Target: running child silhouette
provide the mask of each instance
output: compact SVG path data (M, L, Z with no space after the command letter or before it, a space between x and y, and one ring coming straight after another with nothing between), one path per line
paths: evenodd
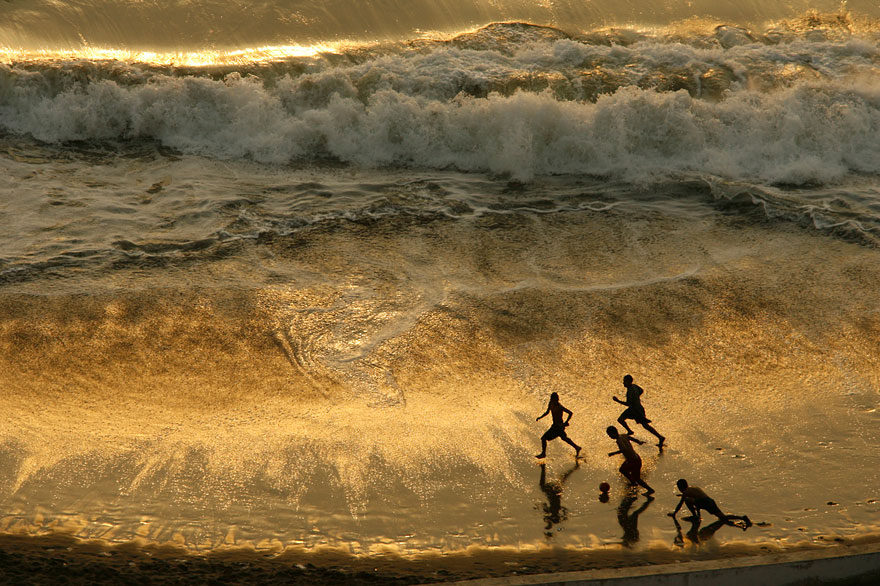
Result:
M639 444L645 443L629 435L621 435L615 426L609 426L606 430L607 435L616 441L618 447L618 451L610 452L607 456L613 456L621 453L624 457L624 462L619 469L620 473L629 480L632 485L640 485L646 489L645 495L649 495L655 492L641 477L642 460L633 447L631 443L633 441Z
M658 447L662 450L665 439L665 437L658 433L650 424L651 420L647 419L643 405L641 403L641 396L644 392L642 388L634 383L632 375L626 374L623 379L623 384L626 389L626 397L625 402L614 395L613 400L627 407L619 417L618 421L630 436L634 433L626 423L626 419L632 419L658 438Z
M549 413L552 415L552 423L550 428L542 435L541 439L542 449L540 454L536 455L536 458L544 458L546 455L546 450L547 442L558 437L576 449L575 458L579 454L581 447L574 443L567 435L565 429L568 425L573 413L568 409L561 405L557 392L551 393L547 409L543 414L536 418L536 422L544 417ZM565 413L569 416L563 420L563 413Z

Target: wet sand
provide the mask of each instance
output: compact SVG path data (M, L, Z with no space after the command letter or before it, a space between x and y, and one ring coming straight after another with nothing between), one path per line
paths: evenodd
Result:
M562 573L615 568L639 568L638 575L653 575L649 567L656 566L658 574L669 573L670 564L685 569L684 562L716 560L736 562L737 566L747 566L749 559L766 563L767 554L811 553L824 558L866 550L877 551L880 535L853 540L842 540L833 546L821 547L806 545L776 550L769 547L755 548L730 545L693 552L654 549L634 552L618 548L595 550L556 549L526 553L499 549L412 558L391 555L351 556L339 552L311 553L290 550L268 553L236 548L214 551L205 555L191 555L176 547L133 544L111 546L95 541L82 541L69 536L53 535L35 537L0 534L0 584L180 584L184 583L346 585L388 584L399 585Z
M880 582L880 543L858 546L843 546L822 550L812 550L687 562L646 566L493 578L456 582L457 586L670 586L740 586L745 583L754 586L801 586L805 585L844 586L873 586Z

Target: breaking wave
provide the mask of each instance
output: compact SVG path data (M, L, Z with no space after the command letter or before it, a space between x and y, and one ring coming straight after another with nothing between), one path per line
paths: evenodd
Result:
M834 36L824 28L779 38L734 27L721 27L683 39L678 36L622 35L575 38L555 29L516 23L493 25L450 41L383 46L246 67L197 69L109 61L15 62L0 66L0 128L5 133L30 136L47 143L150 140L183 153L222 159L250 159L265 164L300 165L330 160L363 167L397 167L489 172L524 180L547 174L581 174L642 181L683 173L705 173L730 179L775 184L825 184L854 173L874 173L880 166L880 84L876 75L880 54L876 34Z

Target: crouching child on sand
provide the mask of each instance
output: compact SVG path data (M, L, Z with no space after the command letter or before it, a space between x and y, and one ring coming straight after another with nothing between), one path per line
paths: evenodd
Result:
M716 502L705 493L701 488L694 486L689 486L685 479L678 479L677 486L681 493L681 498L675 510L668 515L674 518L683 505L686 505L689 510L698 522L701 518L701 511L705 511L715 516L720 520L731 525L736 525L732 520L737 520L742 521L744 530L750 527L752 523L747 516L730 515L722 512Z

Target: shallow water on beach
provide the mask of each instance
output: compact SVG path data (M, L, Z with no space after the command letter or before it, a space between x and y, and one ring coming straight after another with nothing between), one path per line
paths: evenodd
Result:
M241 173L226 189L235 207L213 193L208 207L176 232L216 232L256 215L277 223L308 215L324 218L286 233L279 230L213 240L198 246L153 244L134 229L188 198L170 187L144 205L134 196L89 200L96 213L68 211L62 233L90 217L107 223L94 239L140 243L106 247L89 242L90 254L36 258L7 273L2 296L4 359L4 531L66 531L116 542L139 538L205 550L232 543L267 548L334 546L356 553L458 551L471 547L606 547L621 543L673 547L677 528L666 515L675 504L674 483L681 475L704 487L728 510L767 524L744 531L725 527L713 540L777 545L858 536L878 530L876 478L878 315L873 285L880 274L876 248L763 217L715 197L707 184L675 184L642 192L565 178L527 187L452 173L284 172L284 179L255 165L222 165ZM624 396L620 378L629 371L644 388L648 415L669 439L665 451L641 445L647 480L659 490L653 503L625 489L604 430L621 411L611 396ZM534 422L554 389L575 414L569 433L585 450L578 468L567 445L551 442L543 484L536 454L546 421ZM333 217L337 199L357 190L394 211ZM289 191L303 186L328 193L289 212ZM442 192L446 212L406 206L426 192ZM162 172L200 165L208 178L213 164L183 158ZM613 483L610 503L597 499L601 480ZM20 216L52 215L58 207L42 205ZM262 185L261 194L240 195L246 184Z
M682 555L828 544L880 535L877 396L880 385L880 252L880 104L876 16L840 12L747 29L738 22L570 31L509 22L470 32L351 47L333 53L203 67L118 59L10 56L0 72L0 532L179 546L194 553L231 547L414 557L439 554L632 551L635 560L661 550ZM645 478L657 491L652 500L626 488L604 428L617 420L627 372L643 387L648 418L669 439L662 453L637 425ZM748 515L756 525L747 530L670 520L680 476L703 488L729 513ZM568 435L584 447L581 462L558 440L536 461L547 419L536 422L553 390L574 414ZM598 497L603 480L613 486L607 503Z

